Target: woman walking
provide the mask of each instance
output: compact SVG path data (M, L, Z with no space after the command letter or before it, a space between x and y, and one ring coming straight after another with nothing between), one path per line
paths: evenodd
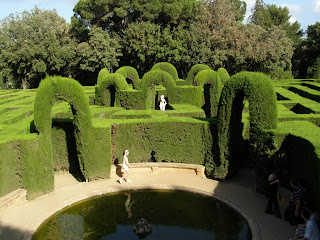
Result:
M123 153L123 162L122 167L124 170L123 176L121 177L120 177L119 181L120 185L122 182L122 178L127 182L132 182L129 178L128 180L129 170L130 165L128 159L129 151L127 150L126 149Z

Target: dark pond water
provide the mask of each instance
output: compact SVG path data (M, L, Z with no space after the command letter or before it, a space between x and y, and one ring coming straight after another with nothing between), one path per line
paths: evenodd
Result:
M130 203L125 206L126 201L129 197L123 192L113 193L88 199L77 203L58 212L45 221L33 236L32 240L78 240L82 239L89 240L123 240L130 239L135 240L140 239L134 234L133 229L142 217L149 223L153 232L144 239L150 240L214 240L245 240L252 239L250 229L248 225L240 215L226 204L213 198L187 192L178 191L140 190L130 192L131 196Z

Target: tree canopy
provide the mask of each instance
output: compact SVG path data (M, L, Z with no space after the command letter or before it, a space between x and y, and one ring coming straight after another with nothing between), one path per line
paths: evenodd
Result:
M226 69L231 75L245 70L263 72L277 79L284 74L291 77L292 57L296 76L311 76L318 67L318 46L312 41L318 37L316 27L311 27L307 30L308 36L303 42L299 22L291 24L288 8L265 4L262 0L257 0L253 10L250 23L246 24L242 23L246 9L245 1L237 0L123 0L79 0L75 6L70 25L54 11L44 11L36 8L31 11L9 16L0 23L0 70L7 81L9 77L17 88L22 82L24 86L36 87L44 76L49 75L71 76L83 84L95 84L100 69L107 68L111 73L115 67L132 66L142 75L158 62L168 62L175 66L181 78L185 78L190 68L196 64L205 64L216 70L221 67Z
M63 18L59 17L55 11L46 11L35 8L29 12L25 11L20 14L15 15L11 14L1 22L0 33L0 67L6 76L10 75L15 86L18 87L23 83L24 89L28 84L32 87L36 87L41 79L47 75L45 74L67 76L71 73L71 69L74 63L73 60L75 56L75 42L69 37L69 26Z
M275 5L276 4L266 4L261 0L257 0L252 10L252 14L250 17L250 22L260 26L265 29L268 29L274 26L282 27L281 28L286 31L287 35L296 45L300 42L304 32L300 29L301 25L296 21L291 24L289 20L290 20L291 16L288 8Z
M72 26L77 35L85 38L85 34L91 26L96 26L113 33L116 33L122 36L124 31L130 23L140 23L146 21L150 21L160 26L172 25L176 25L187 22L195 18L200 5L200 2L196 0L177 0L173 1L167 0L162 1L154 0L132 0L128 1L124 0L121 1L117 0L102 0L98 1L94 0L79 0L74 9L74 15L71 20Z

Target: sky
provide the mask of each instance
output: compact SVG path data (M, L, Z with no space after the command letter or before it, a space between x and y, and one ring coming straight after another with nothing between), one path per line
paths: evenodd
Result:
M70 23L73 12L73 8L78 1L79 0L0 0L0 21L6 17L11 13L19 13L25 10L29 11L36 6L41 9L56 9L59 16L64 17L66 21ZM264 0L264 3L269 4L274 4L283 7L288 7L290 12L291 17L290 21L293 22L297 20L301 25L301 27L304 31L307 30L308 25L312 25L320 21L320 0ZM244 0L247 4L247 11L245 20L250 16L252 8L256 0Z

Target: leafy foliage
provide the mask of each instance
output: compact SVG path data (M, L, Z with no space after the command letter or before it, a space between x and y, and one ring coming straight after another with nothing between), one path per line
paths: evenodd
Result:
M295 52L295 54L293 60L294 69L295 77L302 78L310 77L313 74L314 70L313 70L316 65L317 58L320 56L320 44L319 40L320 36L320 22L318 22L314 24L309 26L308 27L307 32L306 30L307 35L306 37L298 47ZM310 74L308 76L308 68L310 68L309 71Z
M6 77L10 79L15 87L19 87L23 84L23 88L32 87L37 87L41 79L47 74L54 75L68 76L73 73L71 70L74 65L76 42L69 37L69 26L63 18L59 17L55 11L45 11L35 8L29 12L26 11L20 14L14 15L10 15L1 22L0 35L0 68L4 73Z
M199 1L193 0L161 1L134 0L130 1L104 0L100 1L90 0L79 0L79 1L74 8L74 15L71 20L72 26L77 35L83 37L91 26L96 26L108 31L108 32L115 33L121 36L130 23L138 23L150 21L160 26L175 25L190 21L196 17L199 6Z
M291 16L287 7L281 7L274 4L270 5L271 4L266 4L261 0L256 0L255 6L252 11L252 15L250 16L251 22L262 27L267 30L274 26L282 27L281 28L286 31L287 37L293 41L295 45L298 45L303 35L303 31L300 29L301 25L296 21L291 24L289 20Z
M98 27L93 27L89 33L89 41L79 43L76 50L77 54L77 63L81 71L77 74L76 78L83 82L88 80L86 79L81 79L82 72L86 72L99 73L100 69L107 68L111 72L113 68L118 66L119 58L122 54L121 55L120 45L117 39L111 38L109 33L105 31Z

